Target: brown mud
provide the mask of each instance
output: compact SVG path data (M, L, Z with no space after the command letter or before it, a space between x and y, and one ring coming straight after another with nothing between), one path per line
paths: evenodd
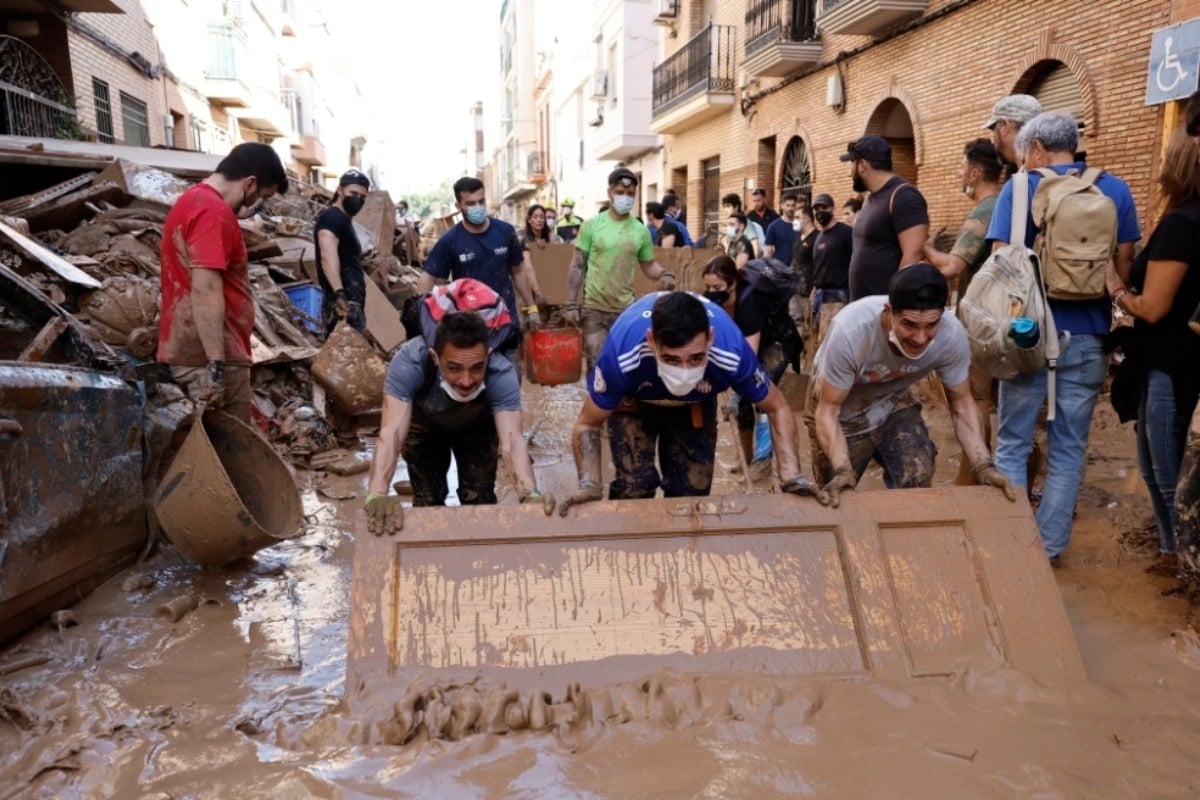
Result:
M822 680L743 673L694 674L662 669L632 681L520 691L487 673L458 683L434 674L408 685L382 725L357 715L343 695L351 549L366 476L302 475L306 533L259 552L239 568L212 570L187 563L170 548L123 574L71 609L77 626L38 628L0 652L0 798L419 797L1194 797L1200 794L1200 640L1191 628L1191 609L1169 580L1143 574L1155 551L1149 507L1136 467L1132 433L1102 404L1094 428L1084 492L1065 566L1055 573L1090 681L1045 681L1011 669L963 670L952 676L914 680ZM541 486L564 496L575 482L567 439L582 389L568 386L530 392L537 413L526 413L532 453ZM936 483L952 483L959 460L943 411L928 411L940 451ZM744 484L726 468L738 460L725 427L713 492L738 494ZM189 609L174 622L155 612L167 605ZM861 488L881 487L878 467L871 467Z

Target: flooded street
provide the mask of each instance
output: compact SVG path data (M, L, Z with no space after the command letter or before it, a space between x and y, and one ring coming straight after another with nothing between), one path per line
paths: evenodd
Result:
M663 669L636 682L604 688L611 705L602 710L592 694L588 714L544 732L482 733L445 740L419 735L402 745L373 744L372 721L355 717L344 697L351 553L367 478L298 473L308 529L304 535L259 552L246 570L208 570L189 564L167 547L71 608L61 630L45 625L0 652L0 798L671 797L1194 797L1200 794L1200 640L1189 626L1193 611L1167 580L1142 573L1152 554L1149 504L1135 466L1132 429L1118 426L1105 401L1097 414L1085 487L1066 564L1055 573L1091 681L1046 682L1009 668L917 680L821 680L740 673L692 674ZM575 481L568 440L582 388L532 389L525 424L540 482L561 497ZM741 493L728 426L722 426L715 493ZM940 431L939 484L957 472L957 454L943 410L932 410L931 430ZM554 690L554 702L572 703L565 685ZM4 675L7 666L28 659L29 666ZM869 475L862 488L878 488L878 475Z

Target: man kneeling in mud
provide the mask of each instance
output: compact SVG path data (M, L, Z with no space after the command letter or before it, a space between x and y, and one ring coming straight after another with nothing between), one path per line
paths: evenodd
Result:
M366 508L369 530L377 535L397 532L404 522L399 497L387 494L399 453L407 462L416 506L444 506L448 491L447 476L452 452L457 464L460 504L496 504L495 486L498 464L501 459L518 479L520 502L544 500L538 491L522 429L520 385L515 368L506 358L489 350L489 327L478 314L466 311L447 314L438 324L430 347L421 337L408 340L397 352L389 366L385 384L381 431L372 462Z
M965 331L954 315L943 315L948 293L947 281L934 266L921 262L901 269L889 280L888 295L867 296L846 306L834 320L814 360L814 386L806 419L813 451L814 473L836 507L841 491L853 489L872 458L881 465L887 488L914 488L931 486L936 450L921 416L921 406L911 391L912 384L935 371L946 388L955 433L978 484L1001 488L1010 500L1015 500L1014 488L997 469L982 435L982 422L969 385L970 349Z
M644 296L619 315L587 380L589 393L573 430L573 445L580 490L559 506L563 516L571 505L602 499L600 480L600 425L607 423L616 478L610 484L610 499L652 498L660 484L666 497L702 496L710 493L717 440L717 397L729 387L768 414L783 492L821 496L812 482L801 476L797 450L797 431L793 414L778 388L770 382L741 331L719 306L687 292L664 292Z

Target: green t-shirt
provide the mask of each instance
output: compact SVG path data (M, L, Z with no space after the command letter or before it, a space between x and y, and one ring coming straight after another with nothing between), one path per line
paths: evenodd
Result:
M990 255L991 247L986 235L998 196L992 195L980 200L965 219L959 235L950 253L959 256L967 265L960 279L958 289L960 297L964 296L969 283Z
M589 218L584 222L574 243L587 257L583 307L618 313L632 304L635 298L633 286L634 271L640 263L654 260L653 244L647 227L631 215L617 221L606 211Z

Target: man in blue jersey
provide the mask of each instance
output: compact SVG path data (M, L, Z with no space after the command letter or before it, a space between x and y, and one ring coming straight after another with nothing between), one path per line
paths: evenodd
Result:
M573 444L580 490L564 502L561 515L572 505L601 499L600 470L601 425L607 423L615 475L609 494L610 499L650 498L661 485L665 497L702 496L710 493L717 438L717 397L729 387L768 414L784 492L816 496L824 504L827 497L800 473L795 419L784 397L769 380L741 331L719 306L687 292L661 292L638 299L617 318L588 379L589 393L573 430Z

